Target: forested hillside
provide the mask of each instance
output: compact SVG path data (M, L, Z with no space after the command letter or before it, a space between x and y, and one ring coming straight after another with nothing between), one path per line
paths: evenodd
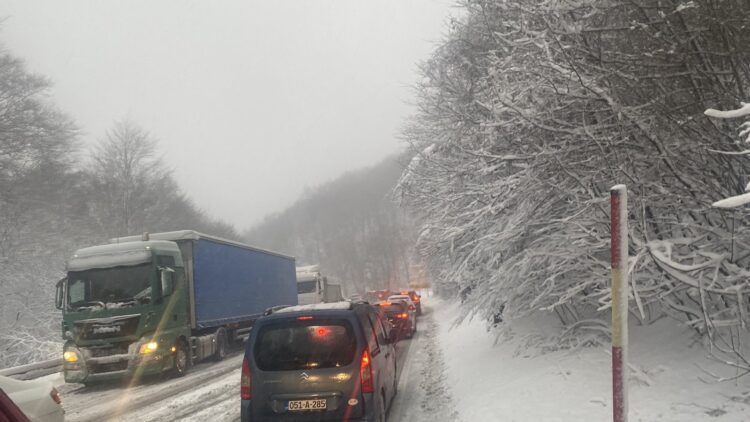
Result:
M600 321L607 319L610 300L608 188L620 182L629 185L630 263L633 291L631 313L645 324L667 314L680 319L720 347L715 349L747 371L746 361L737 358L737 341L748 322L747 269L750 264L750 222L746 210L722 211L710 207L715 200L744 191L750 164L737 137L738 123L706 118L705 109L734 109L750 97L750 3L743 1L643 1L639 2L491 0L462 1L466 18L453 22L449 35L422 68L423 81L418 88L419 112L405 132L415 157L398 185L402 202L420 218L419 250L427 260L433 279L443 291L461 295L467 313L476 312L489 317L501 313L506 321L532 313L555 312L566 326L600 330Z
M322 270L342 284L348 294L391 286L395 288L406 285L409 275L410 251L414 241L412 224L392 200L392 190L403 168L398 157L389 157L373 167L348 173L331 182L309 190L303 198L281 213L270 216L256 227L243 234L248 243L261 245L297 256L297 265L310 264L320 264Z
M160 158L156 139L132 121L117 121L108 132L99 136L99 142L91 149L84 147L80 137L80 128L49 100L49 80L27 71L22 60L6 52L0 52L0 269L0 367L40 360L61 353L60 312L54 308L55 282L64 275L64 261L79 247L102 243L112 236L191 228L230 238L237 236L232 226L209 218L183 193Z

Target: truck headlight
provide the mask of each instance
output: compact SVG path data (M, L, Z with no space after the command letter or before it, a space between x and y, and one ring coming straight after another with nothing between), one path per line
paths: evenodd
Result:
M79 361L79 356L77 352L73 350L66 350L63 355L64 361L70 363L74 363Z
M154 341L150 341L152 342L145 343L140 345L139 352L141 354L149 354L155 352L158 348L158 343Z

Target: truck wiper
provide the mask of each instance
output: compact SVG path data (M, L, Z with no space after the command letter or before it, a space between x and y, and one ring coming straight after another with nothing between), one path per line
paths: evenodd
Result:
M70 304L73 309L80 309L84 307L91 307L91 305L95 305L105 309L106 307L105 303L104 303L100 301L86 301L82 302L78 302L74 304Z

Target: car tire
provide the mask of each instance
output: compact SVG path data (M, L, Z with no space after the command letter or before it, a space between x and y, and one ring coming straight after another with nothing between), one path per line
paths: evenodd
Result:
M217 345L216 351L213 357L214 361L221 361L226 357L228 345L227 336L226 330L223 328L219 328L216 333L216 337Z
M190 366L190 352L187 346L187 343L183 340L179 340L175 345L176 349L174 353L172 373L174 377L181 377L185 375L188 371Z

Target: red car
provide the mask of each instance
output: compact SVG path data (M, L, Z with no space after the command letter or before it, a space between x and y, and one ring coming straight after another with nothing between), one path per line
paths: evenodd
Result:
M415 305L417 309L417 315L421 315L422 314L421 305L421 296L414 290L402 290L401 289L400 294L409 296Z

